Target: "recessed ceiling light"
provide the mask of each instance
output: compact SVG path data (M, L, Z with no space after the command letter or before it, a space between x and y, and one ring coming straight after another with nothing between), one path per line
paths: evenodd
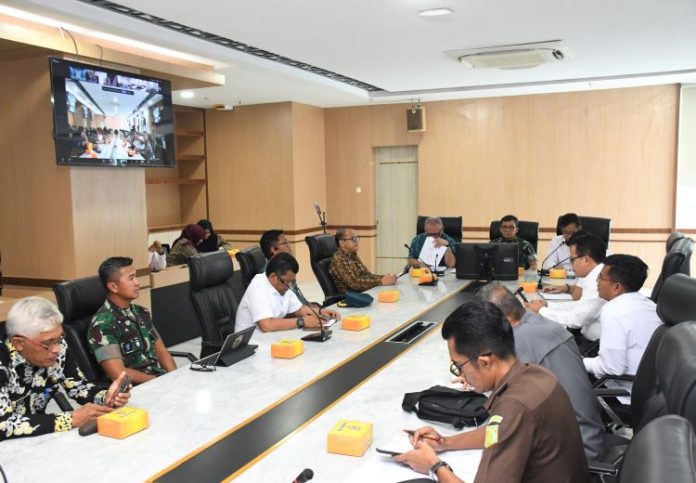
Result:
M194 97L194 92L192 91L182 91L180 94L182 98L190 98Z
M423 10L419 12L419 15L425 17L438 16L449 15L454 12L449 8L443 7L435 8Z

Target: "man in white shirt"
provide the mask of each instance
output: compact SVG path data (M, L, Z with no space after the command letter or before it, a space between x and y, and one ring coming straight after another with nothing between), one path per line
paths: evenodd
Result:
M568 244L571 237L581 229L580 218L574 213L568 213L560 217L559 222L562 234L555 237L550 241L549 255L543 263L543 269L558 268L563 268L567 270L572 270L572 264L570 260L571 255Z
M657 314L655 302L638 293L647 277L648 266L637 257L629 255L613 255L606 258L597 281L599 296L608 301L602 309L600 318L601 330L599 356L591 358L585 358L583 362L587 371L597 377L608 375L635 375L641 358L655 329L662 324ZM620 397L621 404L630 404L630 398ZM622 386L630 390L631 382L620 382Z
M533 301L526 304L526 308L560 324L572 329L581 329L581 333L584 339L576 340L581 351L590 345L587 341L594 341L600 338L600 313L605 301L599 297L597 289L597 278L602 269L606 253L604 242L598 237L586 232L580 232L570 238L569 244L570 254L570 259L574 271L579 278L575 290L581 295L577 301L565 301L549 303L542 299ZM570 291L571 287L567 285L564 288Z
M246 290L237 310L235 325L236 332L257 324L262 332L294 329L319 328L320 324L319 316L327 319L331 318L340 319L340 314L336 311L315 307L311 308L300 301L291 286L295 286L295 280L299 267L294 257L287 253L278 253L269 262L264 273L255 276Z

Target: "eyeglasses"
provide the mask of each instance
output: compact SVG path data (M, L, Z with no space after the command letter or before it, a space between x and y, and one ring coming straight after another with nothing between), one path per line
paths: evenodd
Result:
M27 337L23 336L18 336L23 339L33 344L42 348L47 351L51 351L54 347L63 345L65 338L62 334L59 338L47 340L48 341L39 342Z
M501 230L510 231L515 230L517 227L514 225L501 225L500 228Z
M578 255L580 256L570 257L569 258L571 264L575 262L575 260L584 257L588 255Z
M473 359L469 359L461 363L456 363L455 361L451 361L451 365L449 369L452 374L457 377L461 376L462 372L462 368ZM488 352L477 355L475 359L477 359L482 356L492 355Z
M358 243L360 238L357 236L352 236L354 237L342 238L343 241L350 241L348 240Z
M426 232L426 236L428 237L439 238L441 237L441 232L429 233Z

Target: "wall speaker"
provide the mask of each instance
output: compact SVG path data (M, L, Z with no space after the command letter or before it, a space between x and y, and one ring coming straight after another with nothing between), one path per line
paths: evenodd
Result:
M425 109L422 107L412 107L407 110L407 132L423 132L426 130L425 119Z

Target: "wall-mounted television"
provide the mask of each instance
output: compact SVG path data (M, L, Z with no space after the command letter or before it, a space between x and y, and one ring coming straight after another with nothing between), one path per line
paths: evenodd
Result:
M169 81L58 58L49 57L54 121L54 134L57 164L79 166L143 167L173 167L175 163L173 113L171 97L171 85Z

